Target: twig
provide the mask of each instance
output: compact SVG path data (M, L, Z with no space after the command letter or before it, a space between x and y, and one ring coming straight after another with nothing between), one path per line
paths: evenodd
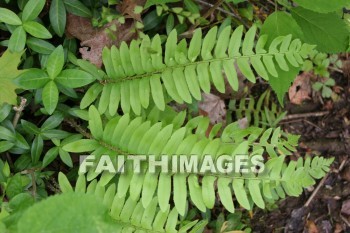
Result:
M37 189L37 188L35 176L35 172L37 171L41 171L41 168L29 168L31 169L27 169L20 172L22 175L26 174L24 175L30 174L32 181L32 195L34 198L35 200Z
M330 113L328 111L324 111L322 112L314 112L308 113L294 114L285 116L282 121L296 119L300 118L317 117L325 116L326 115Z
M350 227L350 222L341 214L340 213L340 218L345 222L348 227Z
M321 129L320 127L313 123L305 119L303 119L301 120L308 124L316 128Z
M341 163L337 171L338 173L342 171L347 162L347 159L344 159Z
M324 184L329 175L329 173L327 173L319 183L315 190L314 190L312 194L304 205L304 207L308 207L320 189ZM344 159L337 170L336 169L336 172L340 172L343 168L344 167L347 160L345 159ZM335 172L335 171L331 171L334 172Z
M27 102L27 99L26 99L22 97L21 96L21 101L19 106L17 106L13 107L14 111L16 112L15 116L13 120L13 125L15 129L17 125L20 118L21 114L25 107Z
M21 96L21 101L19 106L14 106L13 109L16 113L13 119L13 126L15 129L17 125L20 118L21 114L25 107L28 100L22 97ZM5 154L10 167L11 168L13 169L14 167L14 165L10 155L7 151Z
M343 74L343 71L341 69L334 67L329 66L331 67L329 67L327 68L333 71L338 72Z
M240 17L235 14L224 9L220 7L216 7L216 11L217 10L233 17L240 20ZM206 6L211 7L213 8L214 6L213 4L206 2L202 0L194 0L197 2L201 4Z
M204 20L205 19L211 15L224 1L225 0L220 0L216 2L215 5L210 4L210 8L211 7L203 16ZM198 25L199 27L200 22L198 19L197 22L193 25L191 27L189 31L190 31L194 30ZM204 3L204 2L201 1L203 0L200 0L203 5ZM207 5L207 7L209 3L205 3L205 5Z
M231 5L232 4L230 4L226 2L226 3L225 5L232 11L234 15L235 15L237 16L233 18L235 18L240 22L247 28L249 28L249 26L242 18L239 14Z
M328 176L328 173L327 173L320 182L317 187L313 192L312 194L304 205L304 207L308 207L318 192L325 182Z

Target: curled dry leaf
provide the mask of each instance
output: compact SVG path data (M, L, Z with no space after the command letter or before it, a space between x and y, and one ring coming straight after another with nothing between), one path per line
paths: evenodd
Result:
M81 41L81 47L79 50L82 55L82 58L89 61L94 64L98 67L102 67L102 51L105 46L110 47L113 45L119 46L122 41L128 42L136 38L136 30L131 30L134 28L134 24L132 20L128 20L123 24L116 20L115 20L101 28L97 28L93 27L91 22L89 19L74 15L68 13L66 31L67 35L76 38ZM113 35L108 34L105 30L113 25L117 26Z
M127 18L131 18L137 20L137 21L141 21L141 13L135 12L135 7L140 6L142 6L143 7L146 2L146 0L125 0L121 2L123 3L117 5L117 8L121 14Z
M289 98L291 103L299 105L303 103L303 101L311 99L310 97L311 93L311 90L310 79L312 76L312 74L307 72L303 72L302 74L297 76L293 84L289 89Z
M340 175L342 179L347 181L350 182L350 164L346 166L345 166L343 170L341 171Z
M198 104L200 115L208 116L212 125L219 123L225 123L226 112L225 105L224 101L219 97L215 95L209 93L209 94L204 93L203 92L202 97L203 100L198 103Z
M342 203L341 213L343 213L341 214L348 216L349 218L350 214L350 199L347 200Z
M243 118L238 120L238 124L239 128L244 129L248 128L249 126L248 118L246 117Z
M319 232L317 227L315 223L313 221L309 220L308 220L306 225L307 229L307 232L310 233L317 233Z

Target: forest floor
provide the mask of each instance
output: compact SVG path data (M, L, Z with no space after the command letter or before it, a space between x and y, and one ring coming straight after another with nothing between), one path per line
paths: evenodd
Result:
M300 105L296 105L289 103L285 106L288 112L288 116L281 123L282 128L287 132L300 135L299 148L297 153L293 155L292 159L311 153L320 153L322 156L335 158L332 169L324 179L315 184L313 188L306 190L299 198L289 197L279 203L270 210L258 210L253 216L251 220L253 232L260 232L264 233L273 232L288 232L331 233L350 232L350 136L350 88L349 79L340 72L332 72L331 77L337 82L333 89L337 94L336 101L332 100L323 99L316 93L307 101Z

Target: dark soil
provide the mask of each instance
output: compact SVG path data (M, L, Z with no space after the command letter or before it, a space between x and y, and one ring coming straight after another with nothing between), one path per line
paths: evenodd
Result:
M263 233L274 232L289 232L294 233L303 232L316 233L341 232L350 233L350 130L350 94L349 81L340 73L333 73L331 77L335 79L337 85L333 90L338 93L338 101L323 99L316 94L309 102L299 106L291 104L287 104L287 108L288 114L293 115L299 114L301 116L291 120L283 121L281 124L285 131L295 134L301 135L298 154L292 155L296 157L318 153L326 157L336 157L330 172L324 183L320 185L320 189L312 199L308 207L304 206L312 194L316 190L317 184L312 188L306 189L302 196L295 198L288 198L280 202L273 210L267 211L260 210L254 214L252 221L253 227L253 232L259 232ZM303 117L306 113L315 113L314 116ZM316 115L321 112L327 112L323 115L319 116ZM342 88L336 90L337 86Z

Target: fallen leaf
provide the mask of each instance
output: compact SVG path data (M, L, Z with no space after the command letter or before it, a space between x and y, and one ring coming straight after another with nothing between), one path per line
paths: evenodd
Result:
M340 174L341 178L349 182L350 182L350 165L347 165L341 172Z
M121 12L121 14L127 18L131 18L136 20L138 21L142 21L141 18L141 12L139 13L135 12L135 7L140 6L142 6L143 7L146 1L147 0L125 0L123 1L117 5L117 9Z
M341 224L337 223L335 223L335 226L334 233L339 233L343 232L343 228L342 228Z
M329 100L330 101L326 101L323 107L325 110L330 111L332 110L334 106L333 101Z
M333 91L338 94L340 94L344 89L340 86L335 85L335 86L332 87Z
M121 24L119 21L115 20L101 28L94 28L90 20L89 19L71 14L68 14L67 19L67 23L66 32L68 36L76 38L81 41L81 47L79 51L82 55L82 59L88 60L95 65L100 68L102 65L102 51L105 46L110 47L113 45L119 46L122 41L128 42L137 37L136 30L132 30L134 27L134 23L130 20L126 20L124 24ZM113 25L117 26L115 31L112 36L105 31Z
M308 219L306 226L307 224L307 229L308 233L317 233L319 232L317 227L315 223L313 221L309 220Z
M342 203L341 213L345 215L350 216L350 199L347 200Z
M15 91L15 89L18 87L11 81L19 75L22 71L18 70L17 68L21 60L22 52L11 53L9 50L6 50L0 58L0 68L1 72L0 77L0 107L3 103L7 103L13 105L17 105L17 95Z
M215 95L209 93L209 94L204 93L203 92L202 97L203 100L198 103L199 111L200 111L200 115L208 116L212 125L214 125L218 123L225 123L226 112L225 105L224 101L219 97Z
M293 83L293 84L289 89L289 96L290 102L294 104L299 105L303 103L303 101L311 99L310 97L311 91L310 78L313 75L307 72L303 72L302 74L297 76Z
M238 122L238 125L240 129L244 129L248 128L249 124L248 119L249 118L245 117L241 119L240 119L236 122Z

